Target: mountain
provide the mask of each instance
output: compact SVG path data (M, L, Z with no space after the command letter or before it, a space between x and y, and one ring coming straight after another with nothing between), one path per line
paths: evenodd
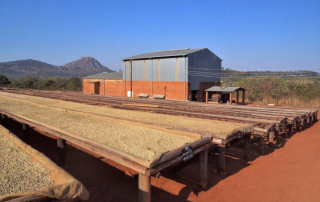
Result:
M110 72L112 71L108 68L100 64L95 58L91 57L83 57L77 60L67 64L62 67L64 67L68 69L78 70L87 71L106 71Z
M83 57L78 60L74 61L63 66L57 66L53 65L43 62L35 60L30 59L26 60L22 60L7 62L0 63L0 75L3 74L9 77L14 77L37 76L42 77L54 76L73 77L84 76L97 73L104 72L111 72L112 70L100 64L95 58L89 57Z

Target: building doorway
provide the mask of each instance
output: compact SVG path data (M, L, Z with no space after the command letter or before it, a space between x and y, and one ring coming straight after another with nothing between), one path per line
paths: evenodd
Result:
M91 82L90 85L90 94L100 94L100 82Z
M198 101L198 91L196 90L192 90L191 93L191 101Z

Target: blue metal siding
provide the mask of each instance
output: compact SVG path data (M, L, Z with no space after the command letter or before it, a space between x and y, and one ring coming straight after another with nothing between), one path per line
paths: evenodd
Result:
M149 60L151 59L147 60L146 61L146 81L157 81L157 59Z
M187 77L186 72L188 72L188 58L182 57L180 57L179 60L179 68L178 72L179 76L178 77L180 82L183 82L188 81L188 75Z
M166 58L164 59L160 59L160 81L175 81L176 67L176 58Z
M129 80L129 78L130 74L129 76L130 70L129 71L130 67L130 62L128 61L124 62L123 63L123 80Z
M200 82L216 82L221 80L221 75L220 77L221 69L221 60L217 56L207 49L202 50L188 55L188 76L190 83L190 90L199 90Z
M144 79L144 60L135 60L133 61L132 62L132 80L135 81L143 81Z

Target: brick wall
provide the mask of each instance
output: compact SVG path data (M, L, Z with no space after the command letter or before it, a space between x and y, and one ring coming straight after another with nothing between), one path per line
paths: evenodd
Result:
M139 93L147 94L151 97L154 95L164 95L168 99L173 99L184 100L184 92L185 82L175 82L153 81L154 82L148 81L132 81L132 85L133 97L138 97ZM115 80L83 79L83 93L88 94L93 94L89 87L93 85L92 81L93 82L100 82L100 86L99 90L101 95L123 96L127 96L127 91L131 90L131 81ZM186 86L186 95L185 99L188 99L189 91L189 84L187 81Z

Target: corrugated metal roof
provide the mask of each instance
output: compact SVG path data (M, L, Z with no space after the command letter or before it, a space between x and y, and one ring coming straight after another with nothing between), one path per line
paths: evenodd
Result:
M122 81L123 77L123 72L102 72L104 73L100 73L83 77L83 79L107 79L111 80L116 79L121 79Z
M213 91L218 92L232 92L238 90L238 89L243 90L244 90L243 88L239 87L222 87L222 88L219 86L214 86L212 87L207 89L204 91L208 91L213 92Z
M201 48L199 49L179 49L175 50L161 51L150 53L146 53L130 57L128 57L121 60L142 59L158 58L169 57L180 56L184 56L194 52L196 52L207 48Z

